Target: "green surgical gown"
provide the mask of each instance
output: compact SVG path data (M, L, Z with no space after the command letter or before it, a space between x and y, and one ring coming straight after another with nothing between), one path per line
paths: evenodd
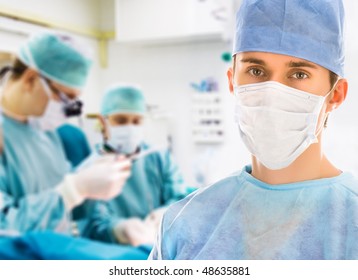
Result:
M121 194L109 202L99 201L90 201L86 204L88 221L85 228L82 231L84 235L90 238L107 242L117 242L113 232L113 227L119 222L129 218L136 217L143 219L152 211L155 209L166 206L185 197L188 192L188 187L185 183L177 165L168 150L161 150L148 154L147 156L140 158L132 163L131 175L125 185ZM143 144L140 149L144 151L151 148L147 145Z
M3 126L4 142L4 150L0 157L0 228L15 230L22 232L44 230L53 230L57 232L68 232L71 226L70 217L64 206L62 198L54 189L63 179L66 173L70 171L70 166L65 157L59 137L55 132L45 132L38 130L27 124L19 122L4 116Z

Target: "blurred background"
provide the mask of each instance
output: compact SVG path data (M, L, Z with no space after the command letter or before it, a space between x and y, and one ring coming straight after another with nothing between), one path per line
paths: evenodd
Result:
M98 113L101 97L106 88L114 83L120 82L139 85L143 89L148 105L148 118L145 124L146 136L150 143L158 146L169 145L188 183L197 186L207 185L241 168L250 161L250 156L243 144L234 121L234 98L229 94L226 72L231 65L231 52L235 12L240 4L241 0L28 0L0 0L0 66L10 64L18 47L29 35L42 29L54 29L69 33L83 40L92 50L94 64L89 80L81 98L84 102L84 113ZM346 16L346 77L349 82L349 92L345 103L331 115L324 137L326 152L331 161L344 171L350 171L358 175L358 78L358 42L355 37L358 24L358 1L345 0ZM99 134L93 121L83 118L70 120L75 124L83 127L92 145L98 141Z

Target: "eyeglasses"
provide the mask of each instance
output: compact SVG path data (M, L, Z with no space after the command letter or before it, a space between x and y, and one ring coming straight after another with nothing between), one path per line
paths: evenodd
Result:
M83 102L76 98L75 99L71 99L64 93L58 89L54 87L48 79L42 76L41 76L53 93L56 94L64 105L63 109L66 117L72 117L81 115L82 113Z

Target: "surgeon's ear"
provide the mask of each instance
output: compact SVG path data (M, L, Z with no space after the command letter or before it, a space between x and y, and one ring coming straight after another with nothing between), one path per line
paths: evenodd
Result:
M346 79L340 79L337 83L335 87L334 92L327 106L327 112L331 112L333 110L337 108L342 104L346 97L348 89L348 83Z
M228 81L230 93L233 94L234 89L233 88L233 69L234 68L230 67L227 72Z
M38 74L35 70L28 68L22 75L20 79L21 83L22 81L23 90L24 92L31 93L35 87L35 85L39 75Z

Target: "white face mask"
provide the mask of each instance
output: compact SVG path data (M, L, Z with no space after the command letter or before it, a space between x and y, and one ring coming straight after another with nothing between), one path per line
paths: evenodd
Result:
M41 130L46 131L51 131L55 130L66 122L66 117L64 111L64 104L60 101L55 101L51 96L51 90L45 81L41 77L40 80L49 99L48 103L46 107L45 111L42 116L38 117L29 117L29 124L34 127Z
M120 126L109 126L109 131L110 135L108 143L117 150L119 149L121 152L128 155L133 153L137 150L141 143L143 139L143 129L141 125L122 125Z
M275 170L284 168L288 166L312 144L318 142L317 137L323 127L323 122L318 128L319 117L325 100L331 91L324 96L319 96L289 87L277 82L270 81L239 86L235 86L234 91L236 98L236 122L238 123L240 134L248 150L264 165L270 169Z

